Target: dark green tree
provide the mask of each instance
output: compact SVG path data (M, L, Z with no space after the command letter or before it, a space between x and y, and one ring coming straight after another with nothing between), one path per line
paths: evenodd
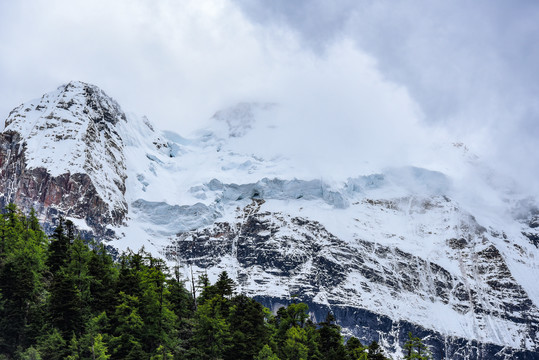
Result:
M319 323L319 331L320 335L319 344L319 348L323 359L330 360L334 360L343 359L346 357L346 353L342 337L340 332L340 328L335 322L335 318L332 313L328 313L324 322Z
M368 354L367 359L370 360L389 360L383 355L383 350L376 341L372 341L368 348Z
M227 272L225 271L224 271L219 274L218 279L214 286L215 288L216 294L220 296L230 298L233 294L235 291L236 286L233 280L229 277Z
M6 208L6 214L0 214L0 224L2 236L2 242L0 257L0 289L1 293L0 312L0 338L4 338L0 345L0 353L13 355L18 347L25 348L34 343L42 324L42 296L44 289L43 278L45 271L45 253L47 244L45 234L35 225L37 221L32 212L27 218L19 212L13 204Z
M64 339L70 339L73 333L81 334L83 330L83 305L81 302L80 292L78 291L75 279L63 266L54 276L50 286L50 295L47 308L47 317L50 325L60 331Z
M142 295L140 299L140 311L144 324L143 339L143 347L148 353L153 354L161 345L169 351L174 347L174 340L177 336L175 326L177 318L174 312L170 310L171 305L168 301L169 295L165 273L166 269L165 263L160 259L154 258L147 253L141 274L141 281Z
M107 252L104 244L100 244L90 251L88 263L89 288L91 296L89 300L89 311L94 316L104 311L110 315L114 313L115 299L116 281L118 274L117 268L114 265L112 258Z
M232 338L230 349L224 355L224 359L250 360L258 354L262 348L269 340L269 331L265 323L265 313L262 305L254 300L244 295L238 295L231 300L228 321Z
M50 242L47 261L47 265L50 271L54 274L59 271L61 267L65 265L68 260L69 256L68 252L70 245L70 240L65 233L64 221L61 217L58 224L50 238Z
M193 342L197 349L200 359L208 360L221 359L231 346L231 342L230 325L227 321L228 311L228 304L227 300L216 295L215 297L199 305L195 315L195 327L193 335Z
M142 348L141 340L144 327L144 323L139 313L139 300L137 297L120 292L119 297L120 303L116 307L114 317L116 321L116 325L111 342L112 354L114 359L147 359L148 355Z
M272 351L270 347L267 344L263 346L263 347L258 354L254 359L255 360L280 360L278 356Z
M405 351L405 355L404 359L414 359L427 360L432 358L429 350L427 346L423 343L421 339L413 336L411 332L408 333L409 340L405 343L404 347Z
M348 359L351 360L367 360L368 356L368 354L367 347L363 346L359 339L355 338L356 337L350 337L346 343L345 347Z
M197 305L201 305L206 301L211 299L218 295L216 287L212 285L206 273L199 276L197 283L199 290L200 294L196 300Z
M61 333L58 329L53 329L46 333L39 338L37 348L40 354L43 359L52 360L63 360L68 356L67 351L66 342Z

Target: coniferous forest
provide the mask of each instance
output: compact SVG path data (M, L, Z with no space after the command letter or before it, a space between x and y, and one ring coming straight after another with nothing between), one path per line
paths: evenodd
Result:
M315 323L309 319L307 304L295 303L279 309L275 315L253 299L236 293L234 281L224 271L213 285L205 275L199 277L194 293L187 290L177 268L168 268L164 261L143 251L123 253L115 261L102 244L84 242L76 234L73 224L69 221L61 221L51 236L47 237L33 212L28 215L21 214L14 205L8 205L0 215L0 359L101 359L223 359L227 360L326 359L386 359L376 341L365 347L357 338L351 338L345 343L333 316L329 313L324 322ZM407 357L418 358L414 343L408 350Z

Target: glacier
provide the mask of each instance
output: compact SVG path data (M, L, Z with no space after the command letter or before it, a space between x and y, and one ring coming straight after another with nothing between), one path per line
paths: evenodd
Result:
M274 151L263 136L278 136L279 130L270 120L280 105L269 103L242 103L217 112L206 128L188 136L158 129L147 117L123 112L117 103L96 86L74 81L38 99L23 104L11 111L2 134L0 170L5 183L1 191L2 204L15 200L26 209L32 206L39 210L40 220L52 227L60 214L69 218L86 234L97 237L119 250L143 248L181 268L186 279L206 272L213 281L223 269L238 283L238 290L258 299L271 309L298 300L308 302L314 318L323 319L327 311L335 312L346 334L359 336L363 341L378 340L396 359L409 330L423 337L437 359L539 358L539 288L536 280L539 276L539 208L536 197L518 190L460 143L439 144L431 156L443 164L446 156L453 165L432 167L412 164L387 167L359 174L352 165L347 176L312 176L295 156ZM92 204L98 204L99 212L91 210Z

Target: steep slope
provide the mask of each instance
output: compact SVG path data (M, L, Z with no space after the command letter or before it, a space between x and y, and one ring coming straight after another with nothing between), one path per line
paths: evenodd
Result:
M79 82L71 82L44 96L40 99L24 103L13 110L7 118L0 145L0 175L3 180L0 186L2 206L13 201L26 210L34 206L42 220L50 222L60 214L84 220L98 235L105 235L107 224L121 224L127 213L127 204L124 198L126 173L122 140L114 127L120 122L126 122L126 117L118 104L97 87Z
M181 264L192 264L195 272L209 271L214 276L223 269L232 274L240 285L241 290L273 307L289 302L293 296L309 303L320 321L327 311L350 314L351 310L365 312L354 321L344 318L349 332L362 338L376 339L377 320L367 321L368 316L385 319L385 345L396 352L399 343L406 340L408 330L430 335L431 341L436 340L435 352L439 357L456 358L457 351L471 355L474 349L460 344L474 340L484 347L479 358L490 358L504 347L536 350L539 312L523 286L514 278L507 262L514 256L529 266L530 275L537 272L533 246L512 244L492 228L488 230L479 225L469 214L462 213L451 200L442 196L427 197L411 197L388 200L365 197L352 205L349 211L358 214L353 226L358 232L350 236L337 237L319 222L305 217L291 215L293 211L277 212L278 208L290 209L287 205L271 204L272 200L256 200L237 211L236 218L198 231L182 233L166 251L168 258ZM415 230L387 233L389 223L407 221ZM525 284L533 288L534 284L531 276ZM511 357L516 353L508 351Z
M409 330L425 338L438 359L539 358L539 289L535 283L539 275L539 212L534 199L496 185L500 178L469 153L461 143L437 148L441 163L449 156L460 172L472 173L472 178L415 167L395 167L362 176L331 180L310 177L291 154L272 153L267 139L280 136L271 119L278 104L243 103L216 113L208 127L189 139L169 131L159 131L144 117L124 114L116 103L96 87L77 81L15 109L7 119L0 154L2 203L13 201L26 208L36 206L44 221L51 222L60 213L71 217L77 224L120 249L144 247L182 267L186 278L206 273L214 280L221 270L227 270L242 290L273 308L298 299L308 302L315 318L323 319L328 311L334 311L348 334L355 334L364 341L379 340L386 349L397 356Z
M482 173L490 174L459 143L449 149L463 154L461 167L478 168L479 185L487 195L486 203L478 195L469 201L468 196L450 177L438 172L412 167L388 169L381 173L329 184L322 180L295 179L295 162L285 157L261 157L255 150L260 137L255 120L257 111L272 111L272 106L241 104L216 114L214 127L191 141L169 133L160 134L163 147L136 144L137 152L143 149L147 162L137 162L137 173L129 176L139 182L128 190L132 220L120 231L140 240L136 246L144 245L183 267L186 278L207 272L214 279L220 271L227 270L238 283L241 290L273 307L298 299L309 303L318 318L323 319L328 311L345 314L344 324L348 332L369 340L382 340L387 349L397 354L409 330L428 336L438 358L535 358L538 344L539 294L534 279L538 276L537 247L534 243L533 206L517 202L519 195L500 193ZM510 213L516 209L523 213L519 221ZM252 145L253 152L241 152L247 145Z

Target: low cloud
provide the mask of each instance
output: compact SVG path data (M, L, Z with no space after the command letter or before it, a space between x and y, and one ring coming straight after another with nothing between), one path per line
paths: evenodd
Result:
M242 101L274 102L280 104L267 120L281 130L278 137L264 140L275 148L296 156L311 173L349 175L386 166L407 164L454 172L458 162L441 147L461 140L486 162L532 191L538 190L539 154L534 142L538 135L539 95L535 71L539 58L538 6L533 2L519 2L518 6L499 1L456 2L442 3L338 0L334 1L310 1L196 0L155 2L151 0L77 3L66 0L35 0L0 4L0 92L0 113L3 117L18 104L71 80L81 80L96 84L118 100L124 109L146 115L160 127L184 134L204 126L216 111Z
M517 4L500 1L474 1L428 2L411 0L402 2L337 0L329 3L321 0L288 2L279 0L269 3L253 0L235 0L252 20L265 26L285 26L295 30L304 46L323 56L333 44L348 38L363 52L371 55L376 61L379 71L388 80L405 88L424 114L422 121L447 131L453 138L466 143L470 149L505 176L510 176L531 192L539 190L536 173L539 173L539 151L535 145L539 132L539 85L536 74L539 61L539 22L539 5L532 1L524 1Z

